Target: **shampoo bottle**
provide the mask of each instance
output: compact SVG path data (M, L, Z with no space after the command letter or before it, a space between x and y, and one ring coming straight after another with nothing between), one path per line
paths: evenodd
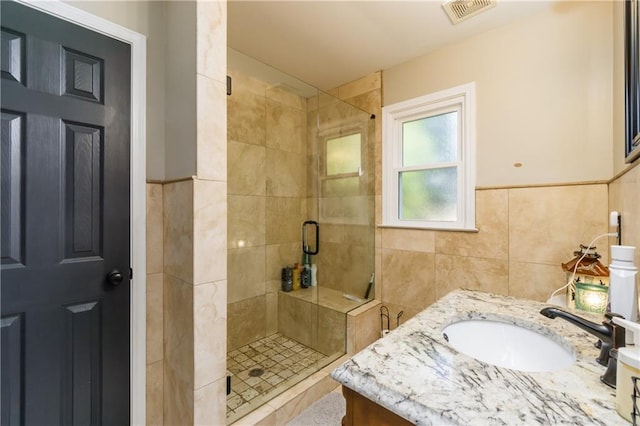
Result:
M310 257L304 250L303 253L302 260L301 279L300 277L301 283L301 288L307 288L311 286L311 278L312 273L310 265Z
M636 279L637 275L637 268L633 263L635 247L629 246L612 245L611 248L611 255L612 261L609 267L610 271L609 296L609 300L610 312L622 315L626 319L633 322L638 322L638 295ZM625 338L627 342L633 341L633 335L631 330L627 329Z
M631 341L627 341L627 346L623 348L618 348L618 356L616 378L616 410L621 416L632 423L633 400L634 376L638 381L640 387L640 324L613 316L612 320L619 325L625 327L627 333L631 332L634 337ZM632 341L634 345L629 345Z
M300 267L298 263L295 263L292 273L292 287L294 291L298 290L301 288L300 272Z
M286 292L289 292L293 290L293 269L290 267L284 267L286 268L282 268L281 275L281 282L282 290Z
M313 287L317 286L317 264L311 264L311 286Z
M300 274L300 279L301 287L303 288L307 288L311 286L311 270L309 266L308 265L304 265L301 269Z

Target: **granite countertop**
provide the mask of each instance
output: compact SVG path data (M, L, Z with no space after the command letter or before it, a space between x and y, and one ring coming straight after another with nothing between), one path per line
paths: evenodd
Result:
M468 290L457 290L450 293L383 338L376 341L332 372L332 377L342 384L411 422L422 425L497 425L536 424L625 425L629 424L615 412L615 391L600 382L600 377L606 369L595 361L600 351L594 347L595 337L560 318L552 320L541 315L538 311L549 304ZM573 346L577 361L566 369L549 372L522 372L486 364L456 351L443 338L442 329L451 323L470 318L488 318L523 325L549 336L560 344ZM602 317L580 312L581 317L600 323Z

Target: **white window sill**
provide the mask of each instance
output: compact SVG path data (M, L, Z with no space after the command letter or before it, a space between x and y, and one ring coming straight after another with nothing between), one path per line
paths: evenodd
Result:
M474 228L467 229L459 228L444 228L428 227L424 227L412 225L397 225L381 224L377 224L376 227L382 229L404 229L421 230L436 231L457 232L478 233L480 229Z

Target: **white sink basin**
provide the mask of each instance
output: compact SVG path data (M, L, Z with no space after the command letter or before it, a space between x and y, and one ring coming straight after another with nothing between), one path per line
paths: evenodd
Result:
M509 323L494 320L472 319L453 323L443 328L443 335L450 345L458 351L483 362L501 367L528 372L538 372L558 370L566 368L575 362L575 353L550 338L530 329Z

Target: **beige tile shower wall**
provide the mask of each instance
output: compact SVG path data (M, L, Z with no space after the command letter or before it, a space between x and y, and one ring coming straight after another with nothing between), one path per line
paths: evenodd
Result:
M226 416L227 288L227 213L228 209L227 190L227 127L226 63L227 3L220 1L196 1L196 118L197 174L193 181L193 297L192 301L193 325L193 386L191 390L193 397L193 424L224 424Z
M345 347L346 313L320 305L315 301L306 300L302 298L294 297L290 294L280 292L278 296L278 332L328 356L337 353L344 353Z
M640 265L640 163L638 159L635 165L623 175L618 178L609 184L609 209L617 211L622 215L622 244L636 247L635 260L635 265Z
M380 337L381 333L380 301L375 300L357 308L347 313L347 318L346 322L347 332L346 342L347 346L346 350L347 354L352 355L360 351Z
M163 320L163 283L164 279L163 268L163 189L161 184L146 184L146 220L147 273L146 292L146 351L146 378L147 382L146 407L147 424L154 425L163 424L163 363L164 359L163 346L164 325Z
M226 347L227 319L227 270L226 259L227 255L226 242L227 231L226 222L227 214L226 191L226 182L195 179L194 184L194 265L193 307L193 372L194 424L223 423L226 415ZM226 145L226 138L220 142Z
M232 95L227 98L228 116L227 130L228 190L228 329L227 342L230 350L277 331L277 292L280 285L280 268L300 261L300 225L306 216L305 194L306 186L305 162L306 154L306 102L300 97L281 88L230 70L233 83Z
M193 331L193 184L191 179L163 185L164 241L164 364L164 424L193 424L193 391L194 381L193 368L194 364L193 355L194 346Z

